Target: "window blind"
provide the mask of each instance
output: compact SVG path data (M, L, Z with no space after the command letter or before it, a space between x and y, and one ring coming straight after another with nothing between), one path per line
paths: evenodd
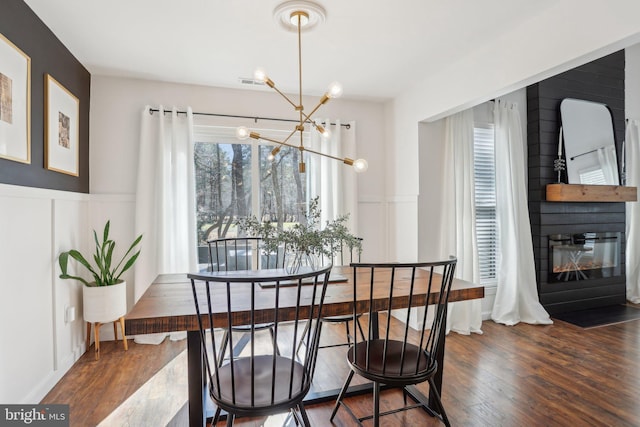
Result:
M474 127L474 169L476 210L475 214L480 280L481 284L496 284L496 277L497 244L498 234L496 219L496 197L494 132L493 125L487 125L479 126Z

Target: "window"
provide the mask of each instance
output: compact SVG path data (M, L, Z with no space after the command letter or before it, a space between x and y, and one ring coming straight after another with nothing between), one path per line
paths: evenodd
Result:
M235 216L246 216L251 213L252 181L252 156L250 144L197 142L194 147L196 186L196 204L198 235L198 240L204 244L209 237L215 232L221 237L226 235L231 227Z
M475 216L479 263L480 279L481 284L486 285L496 284L497 237L498 233L496 219L496 200L494 132L493 125L476 125L474 129L474 166L476 211Z
M215 238L234 237L238 234L235 223L238 218L254 215L262 221L270 221L282 228L298 221L306 208L307 202L307 187L306 174L298 174L299 150L283 146L273 163L267 159L274 145L265 144L261 141L248 140L241 142L231 135L231 130L207 126L198 126L196 130L196 142L194 147L196 207L199 254L199 262L203 264L208 263L206 241ZM280 137L278 133L260 130L262 134L271 136L275 139Z

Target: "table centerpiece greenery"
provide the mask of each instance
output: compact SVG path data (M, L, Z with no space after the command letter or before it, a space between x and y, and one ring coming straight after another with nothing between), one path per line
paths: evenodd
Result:
M290 272L297 272L301 266L305 265L315 267L323 260L333 260L338 252L342 250L343 246L352 250L357 249L360 253L362 249L362 241L350 232L346 224L349 218L349 214L343 215L332 221L327 221L324 228L320 227L321 210L319 206L319 198L317 197L311 200L308 212L303 213L303 221L299 222L288 228L280 230L271 222L261 222L254 216L243 218L236 221L239 231L253 237L261 237L263 242L262 249L265 253L275 253L279 250L285 250L288 258L287 267Z

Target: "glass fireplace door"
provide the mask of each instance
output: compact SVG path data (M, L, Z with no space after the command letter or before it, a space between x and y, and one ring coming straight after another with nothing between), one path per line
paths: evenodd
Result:
M600 233L558 234L549 236L549 282L561 282L593 279L621 275L620 259L621 247L621 232L605 232Z

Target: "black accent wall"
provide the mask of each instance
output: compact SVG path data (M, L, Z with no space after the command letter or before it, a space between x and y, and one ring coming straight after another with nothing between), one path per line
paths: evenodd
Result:
M0 183L87 193L89 192L89 130L90 74L83 66L25 3L21 0L1 0L0 5L0 32L31 58L31 164L25 164L0 158ZM79 99L80 114L79 121L79 176L77 177L47 170L44 166L44 82L45 74L50 74Z
M548 238L549 234L595 232L625 232L625 203L567 203L546 201L546 185L557 181L557 175L553 170L553 161L557 156L560 121L559 107L561 100L568 97L606 103L612 111L618 160L620 156L625 126L625 51L620 51L535 84L527 88L528 118L528 197L539 295L541 303L551 314L626 302L626 289L624 271L624 236L622 244L622 276L590 280L558 283L548 283ZM566 175L561 180L566 183Z

